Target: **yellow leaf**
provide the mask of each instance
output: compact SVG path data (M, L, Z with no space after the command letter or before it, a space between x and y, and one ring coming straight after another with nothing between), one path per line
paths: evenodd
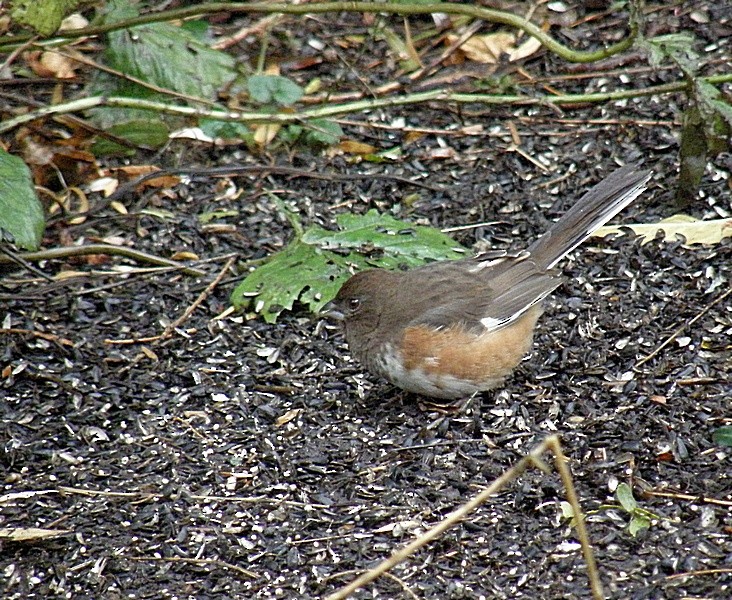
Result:
M516 51L515 44L516 39L514 34L506 32L494 32L494 33L483 35L474 35L464 42L460 47L461 52L468 58L473 61L488 64L496 64L502 54L510 54ZM458 40L458 36L454 35L447 35L447 42L451 44Z
M678 214L667 218L655 224L630 224L622 227L631 229L636 235L642 238L642 245L654 239L659 230L664 230L664 241L675 241L678 235L683 236L686 244L717 244L725 237L732 236L732 219L698 220L688 215ZM593 237L604 237L614 233L619 234L623 233L620 226L605 226L594 232Z
M71 533L71 530L55 529L28 528L16 527L14 528L0 528L0 540L8 540L16 542L29 541L52 538Z
M532 55L541 48L541 42L536 38L529 36L522 44L509 53L509 61L512 62L524 59Z
M284 414L276 419L275 423L277 427L279 427L293 420L299 416L303 411L303 409L293 409L288 411Z
M375 153L377 150L374 146L361 142L345 139L338 144L338 148L345 153L363 155Z
M174 253L171 257L172 260L180 261L183 260L199 260L199 256L193 252L187 251L181 251Z
M262 124L255 127L254 139L258 146L265 147L275 138L281 126L278 124Z
M110 207L112 208L120 214L125 215L129 214L126 208L121 202L117 201L113 201L110 203Z

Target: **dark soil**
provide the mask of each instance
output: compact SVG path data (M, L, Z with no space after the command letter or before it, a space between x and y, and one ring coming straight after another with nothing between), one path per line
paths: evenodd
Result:
M569 281L547 301L532 353L502 389L480 396L455 413L440 411L368 374L351 360L338 328L298 309L271 325L239 315L218 319L238 278L232 270L167 341L125 344L113 342L158 335L193 303L234 252L242 263L269 255L291 239L291 227L272 199L276 195L309 223L332 227L335 213L379 208L399 218L443 228L490 222L455 234L463 244L520 249L594 183L622 162L641 162L656 172L648 190L617 222L651 222L672 215L683 95L665 95L556 112L547 107L419 105L358 116L384 125L399 120L434 132L410 139L402 129L344 125L348 137L405 153L397 163L351 164L344 157L298 148L255 158L244 149L209 149L178 141L162 156L163 165L184 167L271 163L321 173L364 175L363 179L327 180L271 174L223 178L194 177L165 194L155 191L126 197L128 217L106 208L73 230L61 222L49 225L45 247L61 246L60 235L89 239L120 236L140 250L165 257L187 250L206 260L203 278L174 272L125 272L144 265L116 257L100 264L56 260L38 265L49 276L72 269L80 275L48 283L26 272L6 269L1 283L3 328L32 331L1 334L0 460L6 474L0 497L0 528L66 529L67 533L48 540L5 542L0 547L0 589L4 598L300 598L325 596L382 560L469 499L553 432L561 435L583 508L591 513L589 531L607 593L616 598L732 598L732 473L729 449L713 443L712 433L730 420L732 311L727 297L732 271L731 242L708 246L624 238L588 241L562 264ZM419 598L577 598L591 595L575 534L560 512L565 493L557 476L530 471L457 526L356 597ZM566 92L624 87L618 75L636 69L627 87L644 87L680 78L675 69L652 71L642 59L592 77L560 82L570 68L544 52L522 66ZM668 32L692 29L702 38L714 34L712 72L730 72L729 15L723 2L691 3L713 22L700 26L684 5L652 12L652 27ZM384 44L367 38L367 49L344 51L351 68L335 59L311 70L282 73L305 82L319 73L333 89L354 90L353 67L374 86L389 81L394 71L384 62L369 71L369 60L389 54ZM700 219L730 216L730 155L723 153L709 164L698 201L687 211ZM631 484L641 507L655 514L651 526L632 537L625 511L606 508L619 481ZM575 46L622 31L621 14L573 29ZM310 35L330 41L328 19L286 20L301 45ZM228 230L206 228L199 215L233 208ZM339 38L344 27L366 29L359 16L339 16ZM427 183L435 192L386 178L387 174ZM647 362L638 363L675 333L675 339ZM140 212L144 207L170 211L169 219ZM519 153L512 150L511 126L520 135ZM456 129L476 125L483 128L471 136Z

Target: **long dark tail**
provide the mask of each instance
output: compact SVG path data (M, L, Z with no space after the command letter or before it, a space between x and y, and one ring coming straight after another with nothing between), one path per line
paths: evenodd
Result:
M551 268L567 254L573 250L598 229L636 199L646 188L646 184L652 175L652 171L638 170L634 166L630 165L619 168L592 188L538 239L528 249L535 262L547 269Z

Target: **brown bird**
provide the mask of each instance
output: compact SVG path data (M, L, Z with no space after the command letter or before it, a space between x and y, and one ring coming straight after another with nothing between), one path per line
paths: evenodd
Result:
M618 169L591 189L537 240L522 252L431 263L408 271L368 270L355 274L342 286L335 299L324 308L325 314L343 321L346 339L353 355L369 370L410 392L443 399L458 398L499 386L519 363L532 345L533 331L541 312L541 301L563 282L563 277L552 267L595 231L631 203L645 190L652 173L628 166Z

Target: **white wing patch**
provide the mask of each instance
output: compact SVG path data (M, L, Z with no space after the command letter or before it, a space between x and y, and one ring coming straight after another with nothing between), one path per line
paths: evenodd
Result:
M469 273L477 273L489 268L496 266L509 260L516 262L524 260L530 256L530 253L525 250L511 253L504 250L500 250L496 251L490 251L477 256L475 259L478 263L469 269Z
M528 304L508 317L500 319L492 317L485 317L480 320L481 325L485 328L487 333L499 330L514 322L526 313L530 309L543 301L545 297L549 295L555 288L553 288L543 293Z
M498 329L503 325L511 319L497 319L490 317L486 317L480 320L481 325L489 332Z

